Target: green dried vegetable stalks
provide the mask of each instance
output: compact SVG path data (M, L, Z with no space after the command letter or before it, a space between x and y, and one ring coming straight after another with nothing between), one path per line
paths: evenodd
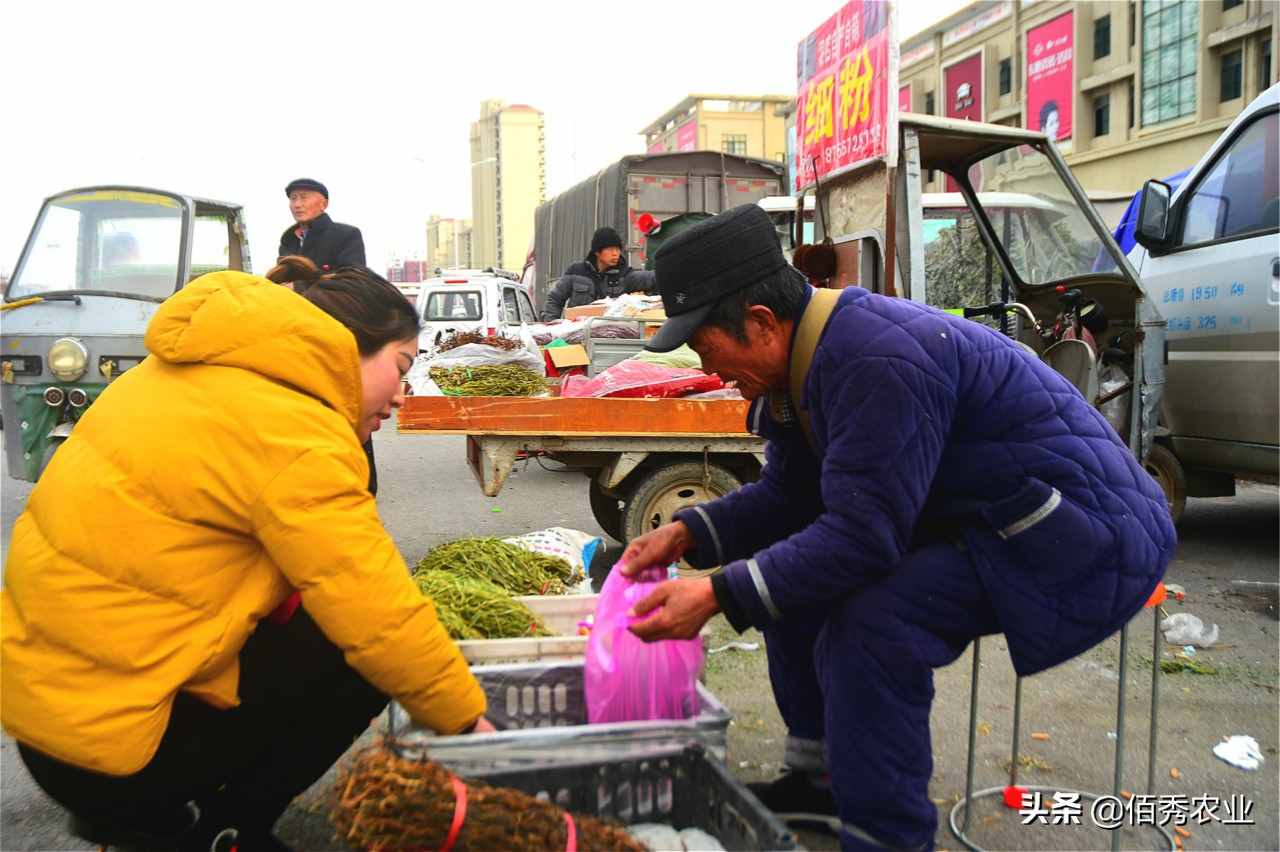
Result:
M493 538L464 538L438 546L427 553L418 564L414 571L440 570L450 572L491 582L516 595L564 594L566 586L574 585L583 579L581 572L575 570L563 559L532 552L516 545Z
M491 366L457 367L450 368L434 367L429 370L430 377L444 394L462 396L531 396L545 392L547 388L544 379L531 371L514 365L495 365Z
M552 635L538 617L526 606L512 598L505 590L490 582L445 571L429 570L415 572L414 579L421 592L434 602L439 620L453 639L489 639Z

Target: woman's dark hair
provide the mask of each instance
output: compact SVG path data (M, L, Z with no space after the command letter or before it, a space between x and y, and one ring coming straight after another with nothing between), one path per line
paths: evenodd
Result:
M1039 129L1043 130L1050 114L1061 111L1055 100L1048 100L1043 105L1040 111L1039 118L1040 122Z
M741 343L748 342L745 325L747 313L752 305L768 307L779 320L792 320L797 319L804 291L809 285L802 274L789 265L737 292L727 295L716 302L703 324L724 330Z
M297 293L334 318L354 334L360 356L371 356L388 344L416 336L421 327L415 308L397 288L366 267L346 266L321 275L313 262L302 256L285 256L267 274L267 278L278 283L291 283Z

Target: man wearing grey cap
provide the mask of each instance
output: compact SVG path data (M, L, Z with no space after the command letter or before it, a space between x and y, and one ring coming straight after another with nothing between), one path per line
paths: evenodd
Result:
M298 255L306 257L314 262L321 272L327 272L342 266L366 266L365 250L360 230L353 226L333 221L326 212L329 202L329 193L324 184L309 178L301 178L290 182L285 189L295 225L286 229L280 239L278 256Z
M750 204L725 212L670 239L655 255L655 272L669 318L648 346L662 352L686 342L701 356L704 369L736 382L750 405L747 427L769 440L760 479L722 498L677 512L672 522L631 541L621 559L623 573L684 558L696 567L724 566L715 576L667 581L634 608L645 619L630 629L643 639L693 638L712 615L722 611L735 629L760 628L766 639L771 684L788 732L785 762L790 771L772 783L750 785L765 804L789 822L823 825L838 833L843 849L931 848L938 822L927 788L932 770L929 719L934 669L956 660L975 636L1003 632L1017 673L1025 676L1061 663L1105 639L1143 607L1172 555L1176 540L1163 494L1096 410L1059 374L991 329L916 303L854 288L816 291L784 261L775 231L764 211Z

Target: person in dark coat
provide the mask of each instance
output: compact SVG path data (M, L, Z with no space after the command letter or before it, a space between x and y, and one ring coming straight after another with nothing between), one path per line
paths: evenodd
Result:
M366 266L365 248L360 230L353 226L333 221L326 212L330 195L324 184L310 178L300 178L289 183L285 189L295 224L284 231L279 242L278 259L288 256L302 256L312 260L323 274L343 266Z
M851 287L842 291L819 339L797 402L808 419L811 441L789 395L793 333L817 294L784 260L768 215L752 204L712 217L663 244L654 261L668 319L647 347L664 352L687 342L701 357L704 368L734 382L749 401L748 427L769 440L760 480L711 502L679 511L672 522L631 541L621 559L624 574L684 558L696 567L725 566L716 576L667 581L634 608L639 616L658 611L630 629L643 639L692 638L715 612L723 612L738 632L756 626L766 637L771 683L789 733L784 776L752 788L774 812L824 817L846 848L931 848L938 817L927 791L932 768L929 722L934 670L955 660L975 637L1004 632L1017 674L1030 675L1070 659L1107 638L1144 607L1173 555L1177 541L1163 493L1096 409L1062 376L991 329L920 304Z
M601 227L593 234L590 250L585 259L571 264L547 295L541 317L543 321L552 321L561 318L565 308L585 305L604 298L615 298L628 292L652 292L656 286L653 272L631 269L625 260L622 241L616 230L610 227Z

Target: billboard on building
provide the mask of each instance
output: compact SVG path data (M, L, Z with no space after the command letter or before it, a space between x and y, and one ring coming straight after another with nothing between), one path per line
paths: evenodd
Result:
M898 91L898 106L899 112L911 112L911 84L909 83L900 87Z
M678 127L676 131L676 151L692 151L697 149L697 122L696 118L691 118L683 124Z
M886 159L892 163L896 157L896 104L891 95L897 88L896 8L892 0L851 0L799 44L797 60L797 149L795 169L799 189L813 185L816 179L824 179L877 159Z
M1073 12L1068 12L1048 22L1026 31L1026 105L1027 113L1024 124L1028 129L1045 131L1051 140L1060 141L1071 138L1074 94L1073 29Z
M665 142L662 138L660 138L648 146L647 150L647 154L665 153L667 149Z
M944 78L943 105L945 115L950 118L977 121L983 121L983 107L984 77L983 54L981 50L945 67L943 73ZM946 182L947 192L959 192L959 186L949 175Z

